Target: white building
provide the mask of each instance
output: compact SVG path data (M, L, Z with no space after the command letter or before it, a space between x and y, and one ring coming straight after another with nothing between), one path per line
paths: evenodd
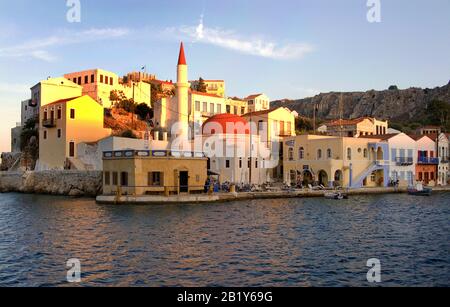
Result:
M248 105L248 112L256 112L270 109L270 101L268 97L264 94L254 94L244 98Z
M415 174L416 170L415 163L417 159L417 145L415 140L403 133L391 134L377 137L388 142L390 152L389 175L390 180L395 181L399 181L400 186L410 186L414 184L415 180Z
M86 170L102 170L103 166L102 164L103 152L108 152L126 150L167 150L168 146L168 141L159 141L151 140L147 141L143 139L135 139L111 136L102 139L96 142L85 142L77 145L77 157L78 162L77 169Z
M243 183L261 184L271 180L269 170L269 162L264 157L270 158L270 153L265 142L261 142L260 135L250 133L251 128L246 120L238 115L226 114L221 114L212 117L205 122L203 126L203 145L205 149L204 153L209 157L208 167L209 171L220 175L220 182L229 182L238 184Z

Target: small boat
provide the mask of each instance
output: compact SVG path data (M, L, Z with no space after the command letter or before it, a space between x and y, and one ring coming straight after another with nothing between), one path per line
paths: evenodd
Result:
M408 193L409 195L420 196L431 196L432 189L427 187L422 187L424 186L420 183L418 183L415 188L411 187L412 188L408 188Z
M327 192L329 193L325 193L324 196L327 199L333 199L337 200L348 199L348 195L340 192Z

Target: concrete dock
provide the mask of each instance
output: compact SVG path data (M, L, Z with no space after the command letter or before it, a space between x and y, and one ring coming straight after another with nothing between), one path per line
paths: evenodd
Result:
M183 203L187 204L224 202L257 199L269 199L292 198L323 197L325 193L330 192L330 190L321 190L297 189L290 191L258 192L226 193L200 194L191 194L164 196L156 195L142 196L124 195L119 197L114 195L101 195L96 197L96 202L100 204L114 204L118 205L135 204L146 205L175 204L179 204ZM341 191L349 195L387 194L390 193L406 193L408 188L362 188L358 189L351 189ZM450 191L450 186L445 187L434 187L432 191Z

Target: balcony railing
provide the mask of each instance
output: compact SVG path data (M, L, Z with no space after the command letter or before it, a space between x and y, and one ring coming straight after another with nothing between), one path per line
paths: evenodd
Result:
M397 157L396 160L396 165L399 166L408 166L413 164L414 162L412 157Z
M181 151L159 150L120 150L118 151L107 151L103 152L103 158L107 159L124 158L133 158L137 157L141 158L150 157L165 157L188 158L204 158L205 156L204 152Z
M43 119L42 125L47 128L57 127L56 126L56 121L53 119L45 119L44 121Z
M431 157L418 157L418 164L439 164L439 158Z

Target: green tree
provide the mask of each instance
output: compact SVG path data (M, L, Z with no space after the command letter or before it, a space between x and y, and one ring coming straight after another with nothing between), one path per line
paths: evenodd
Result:
M141 103L137 105L135 109L135 114L137 114L141 120L145 120L148 118L152 118L153 116L153 110L145 103Z
M197 88L196 86L196 91L204 93L208 92L207 91L207 86L203 78L200 77L198 81Z
M296 131L300 133L309 131L313 130L313 126L312 121L308 119L300 116L295 120L295 125Z
M126 138L138 139L137 138L137 137L133 132L132 130L126 130L122 132L120 136Z
M426 124L435 125L440 126L446 130L449 130L450 126L450 104L446 102L438 100L434 100L430 102L427 108L427 113Z

